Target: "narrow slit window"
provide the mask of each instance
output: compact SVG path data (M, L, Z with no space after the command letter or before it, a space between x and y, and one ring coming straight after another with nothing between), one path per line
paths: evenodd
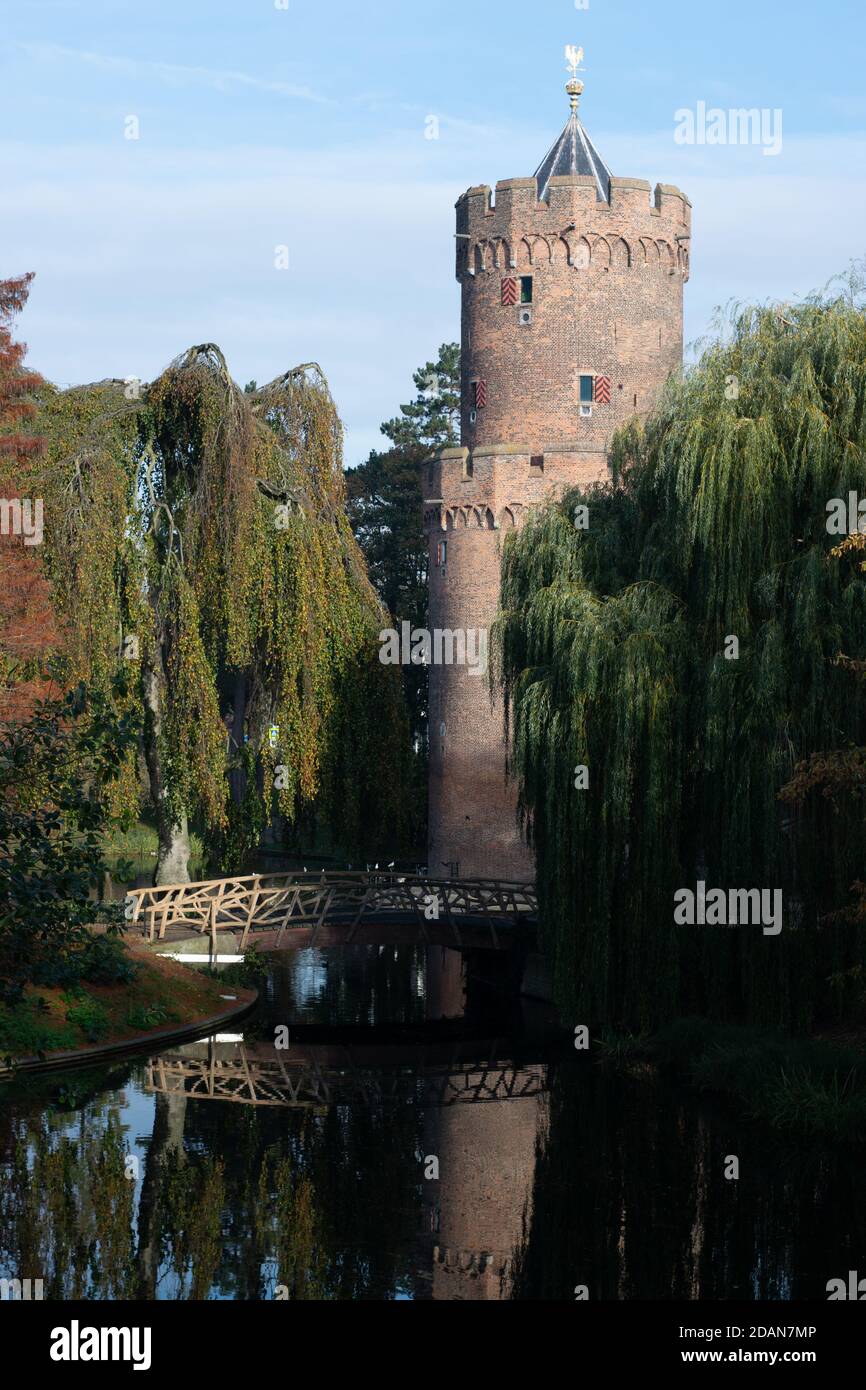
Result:
M437 549L436 562L437 566L445 568L447 554L447 541L442 541L437 542Z

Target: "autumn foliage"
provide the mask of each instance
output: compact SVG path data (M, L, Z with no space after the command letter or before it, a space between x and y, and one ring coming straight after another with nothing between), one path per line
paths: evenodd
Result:
M28 716L36 700L49 692L43 665L46 656L57 645L58 634L38 545L24 545L24 536L11 534L9 510L3 507L0 538L0 722L16 722ZM44 440L31 428L36 409L31 396L43 385L41 376L24 368L26 344L13 340L12 324L27 302L32 274L0 281L0 499L5 502L30 496L29 470L44 450Z

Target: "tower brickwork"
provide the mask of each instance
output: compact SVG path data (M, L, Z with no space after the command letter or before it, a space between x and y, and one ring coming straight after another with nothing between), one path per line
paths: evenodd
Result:
M429 627L454 631L491 628L498 607L501 542L524 519L529 509L556 493L608 477L607 457L614 429L651 409L669 375L682 369L682 288L688 276L692 205L676 187L611 176L576 116L580 83L571 83L572 118L534 177L503 181L469 189L456 203L456 273L461 286L461 447L441 450L423 465L424 523L429 542ZM433 663L430 672L430 783L428 866L431 873L531 880L534 863L518 829L513 785L506 782L503 714L478 666Z

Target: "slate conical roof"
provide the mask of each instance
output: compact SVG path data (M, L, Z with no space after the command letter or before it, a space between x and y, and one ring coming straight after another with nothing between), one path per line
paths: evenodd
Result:
M577 112L577 101L572 94L572 110L567 124L535 172L539 201L548 199L550 177L557 175L592 175L595 180L598 201L609 202L611 173L580 121ZM574 83L567 89L578 88L582 84Z

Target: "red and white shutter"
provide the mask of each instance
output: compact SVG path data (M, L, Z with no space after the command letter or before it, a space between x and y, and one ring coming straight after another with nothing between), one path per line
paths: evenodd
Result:
M595 377L594 382L594 399L597 404L610 404L611 396L611 380L610 376L600 375Z

